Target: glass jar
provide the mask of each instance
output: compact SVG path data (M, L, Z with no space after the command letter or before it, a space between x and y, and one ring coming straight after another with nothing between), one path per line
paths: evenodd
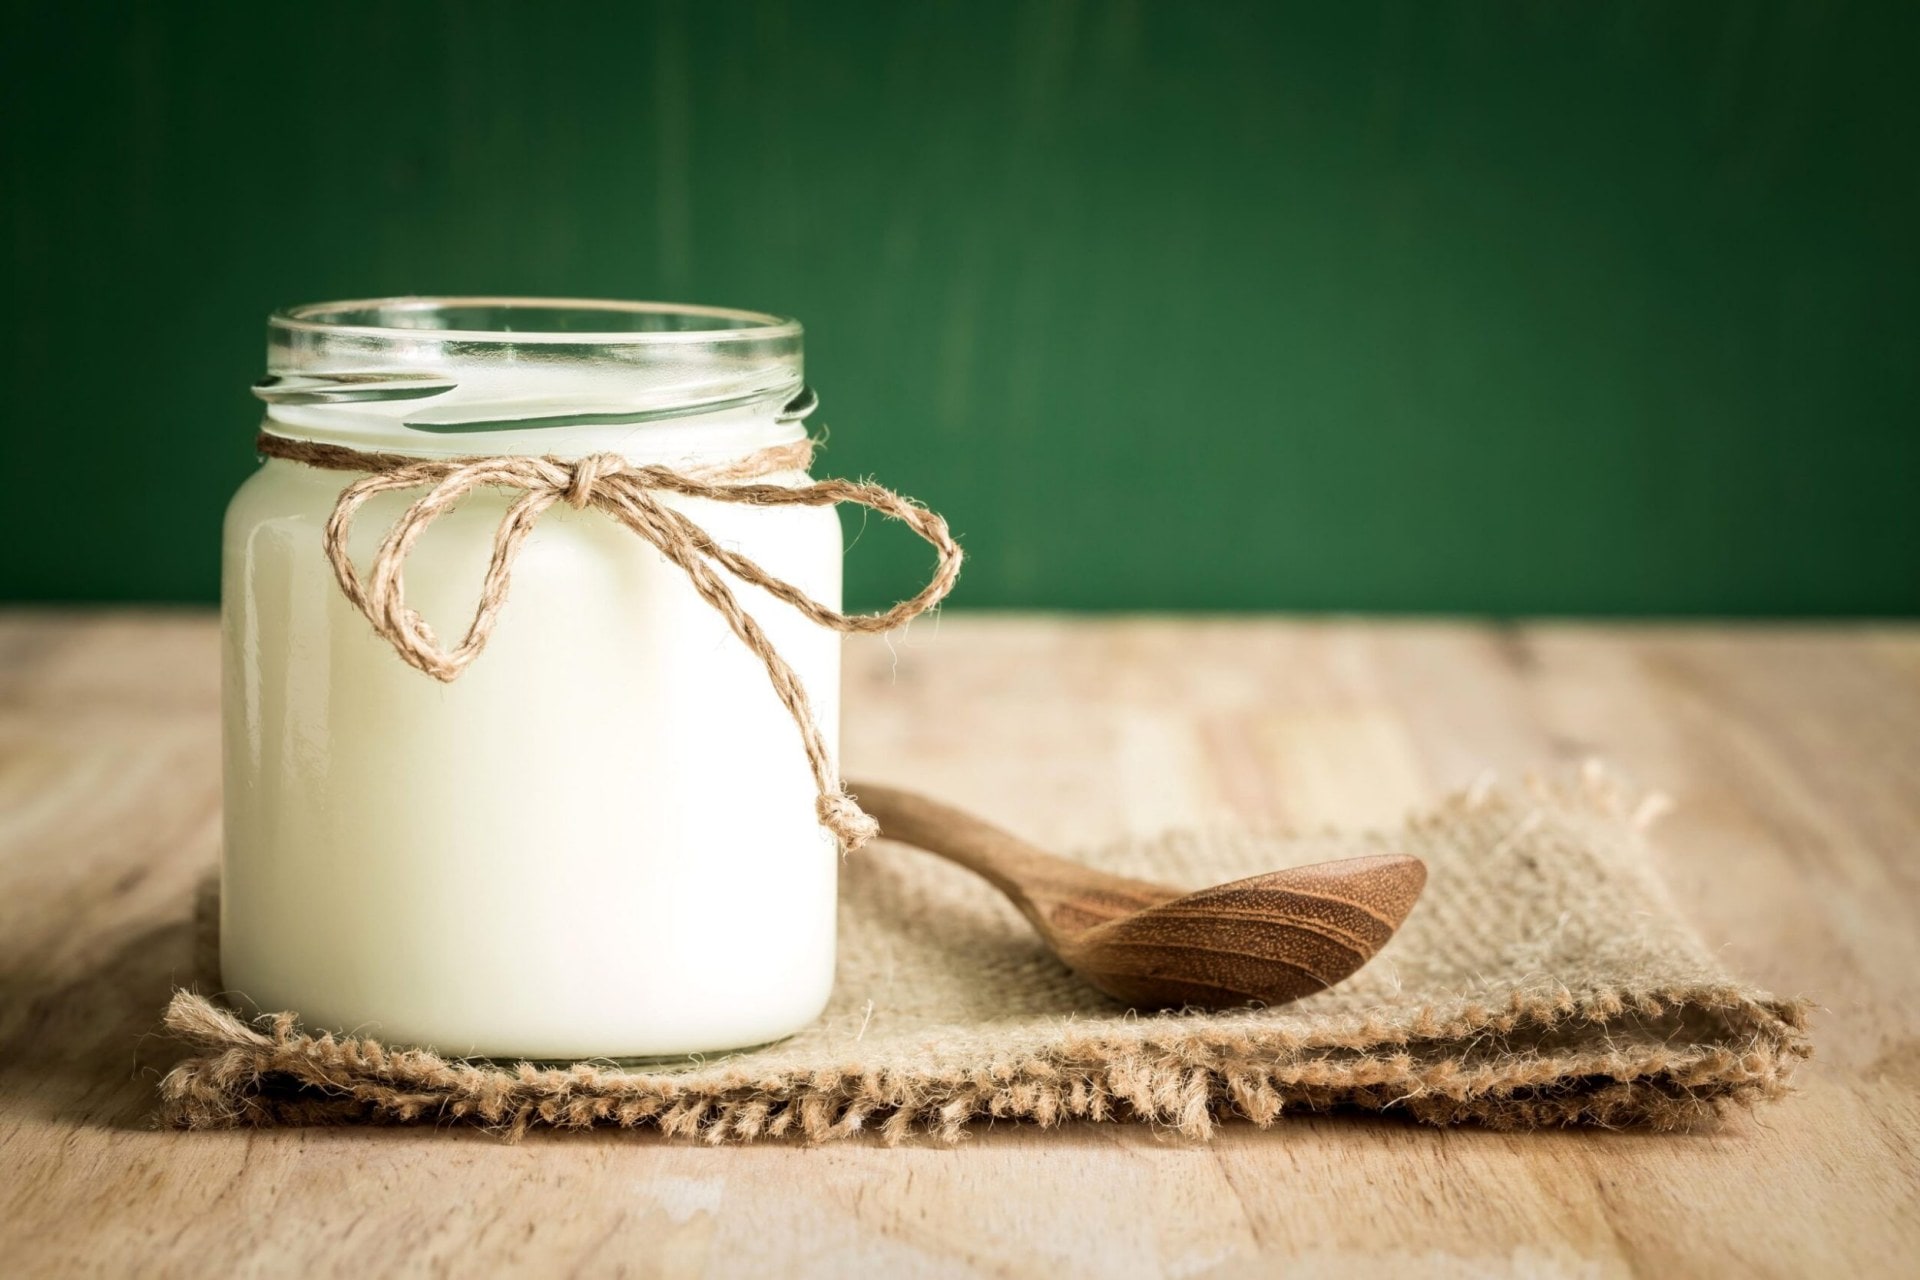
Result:
M251 1009L296 1011L305 1024L463 1055L539 1058L658 1056L743 1047L790 1035L822 1010L833 978L837 843L816 817L815 785L791 715L770 689L767 670L676 565L600 511L557 503L542 513L512 564L511 591L481 654L451 683L416 671L346 597L323 550L323 531L351 474L271 457L241 487L226 514L223 579L225 786L220 958L225 989ZM749 311L579 301L409 298L303 306L271 318L265 431L276 437L409 457L618 455L632 464L697 469L805 438L801 326ZM714 538L830 608L839 608L841 536L832 508L744 506L670 494L662 498ZM404 598L443 638L461 636L479 600L495 532L515 495L480 488L427 528L404 559ZM757 588L736 582L733 592L804 685L828 750L836 740L840 638ZM356 513L348 548L362 567L417 492L378 493ZM793 469L762 480L793 486L808 478Z

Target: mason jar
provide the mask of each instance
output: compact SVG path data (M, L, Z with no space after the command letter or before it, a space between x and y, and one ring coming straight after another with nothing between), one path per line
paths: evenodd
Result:
M757 1045L795 1032L823 1010L834 969L837 842L816 816L816 780L766 667L680 567L601 511L558 502L543 512L512 558L510 590L481 653L452 681L423 675L347 596L322 543L350 473L270 456L240 488L226 513L223 566L225 821L220 927L223 988L246 1009L295 1012L305 1025L462 1055L515 1058L652 1057ZM697 474L806 439L801 325L768 314L655 304L484 298L402 298L299 306L270 318L264 433L277 440L410 458L605 456ZM831 609L839 609L842 544L833 509L747 505L667 493L661 500L726 547ZM474 616L512 490L478 488L432 522L405 553L404 602L450 645ZM836 740L840 637L759 588L734 581L732 592L803 686L827 751ZM347 549L363 568L418 492L379 492L355 511ZM758 477L758 483L805 484L798 468Z

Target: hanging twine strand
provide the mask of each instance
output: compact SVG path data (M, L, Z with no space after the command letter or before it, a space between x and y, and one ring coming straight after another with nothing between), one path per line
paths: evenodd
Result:
M304 441L262 432L256 441L259 454L324 469L368 473L343 490L324 528L323 546L344 595L407 663L443 682L453 682L483 651L506 600L514 558L540 516L556 503L600 511L650 544L686 575L694 588L765 667L774 689L798 727L817 790L816 815L851 850L877 835L878 826L842 787L804 686L720 572L766 591L821 626L847 634L889 631L934 607L952 590L963 556L941 516L877 484L835 479L792 486L758 482L761 477L809 467L813 446L809 440L762 450L719 467L684 471L662 466L634 466L619 454L601 453L574 460L535 456L420 458ZM901 522L936 549L939 564L921 592L881 613L848 615L826 607L745 556L716 543L700 525L662 500L667 495L762 507L860 505ZM402 570L413 547L425 529L467 495L485 487L519 492L496 529L477 611L459 643L444 649L426 620L405 602ZM379 493L425 489L387 530L364 576L350 557L352 521L367 501Z

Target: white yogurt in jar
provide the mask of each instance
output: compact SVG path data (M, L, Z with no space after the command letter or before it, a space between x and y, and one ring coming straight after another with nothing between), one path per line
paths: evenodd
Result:
M509 599L484 651L456 681L443 684L408 665L343 595L320 543L322 528L352 474L270 459L240 489L227 513L223 579L226 815L221 922L222 984L248 1008L295 1011L304 1024L462 1055L541 1058L658 1056L746 1047L793 1033L820 1013L833 978L837 845L815 816L815 787L796 727L758 660L661 553L599 513L557 505L544 514L514 563ZM616 367L569 367L573 345L516 332L477 352L418 327L434 317L407 313L390 341L347 303L361 368L451 371L459 389L424 399L272 405L266 428L278 435L425 454L620 452L634 463L709 464L800 438L802 426L779 415L792 387L722 411L671 417L673 397L711 394L706 348L728 338L662 339L675 358L665 370L647 362L648 333L631 335ZM833 608L839 608L841 535L831 508L764 508L680 499L675 504L723 543ZM508 495L483 490L431 526L405 561L405 593L446 644L465 633ZM839 638L754 588L735 583L737 595L805 685L828 744L836 742ZM583 425L444 432L406 426L429 410L448 419L570 414ZM361 567L413 493L378 495L356 517L352 547ZM308 372L331 359L327 333L298 330L291 362ZM645 421L616 423L623 397L646 400ZM798 384L799 328L792 325L790 371ZM518 330L541 318L516 303Z

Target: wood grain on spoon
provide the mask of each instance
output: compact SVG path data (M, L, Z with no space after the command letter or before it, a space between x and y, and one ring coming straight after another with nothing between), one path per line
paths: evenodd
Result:
M948 858L984 877L1011 900L1059 958L1095 988L1139 1007L1229 1007L1251 1003L1280 1004L1323 990L1351 975L1370 960L1401 925L1426 884L1425 863L1407 855L1381 855L1347 859L1278 871L1192 892L1102 872L1047 852L973 815L914 793L874 784L852 782L848 788L880 825L882 835Z

